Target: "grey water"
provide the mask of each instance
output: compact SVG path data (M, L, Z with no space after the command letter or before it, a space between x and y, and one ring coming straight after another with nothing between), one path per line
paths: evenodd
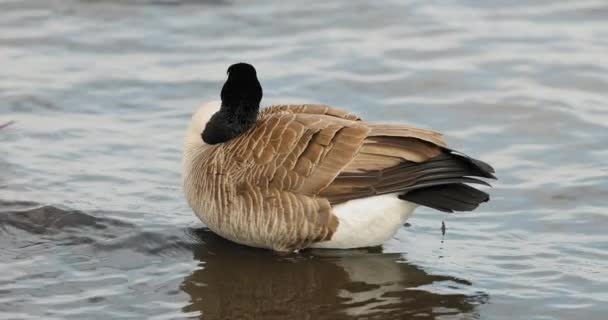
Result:
M0 129L0 319L606 319L608 301L608 3L599 0L567 1L311 1L307 2L212 0L66 0L30 1L0 0L0 125L15 122ZM489 191L493 200L472 213L446 214L423 208L383 247L344 251L308 250L286 256L227 243L204 228L185 203L181 189L180 166L183 135L192 112L204 101L218 99L227 66L240 60L255 64L265 92L263 104L313 102L351 109L371 121L406 123L443 132L451 146L495 165L499 179Z

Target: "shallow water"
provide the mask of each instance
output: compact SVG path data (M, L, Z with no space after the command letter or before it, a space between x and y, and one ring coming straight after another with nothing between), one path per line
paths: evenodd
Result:
M608 6L602 1L473 2L387 1L381 5L365 1L314 1L305 6L273 1L134 1L86 0L0 1L0 125L12 119L17 122L0 130L0 319L350 319L402 319L417 316L421 319L604 319L608 309L608 123ZM403 122L442 131L453 147L494 164L500 179L490 191L493 200L473 213L447 215L422 208L383 248L347 251L310 251L283 256L230 244L202 228L183 200L180 184L181 141L190 113L203 101L218 98L227 65L243 60L255 64L265 90L264 102L320 102L351 109L371 120ZM441 222L446 221L446 235L441 234Z

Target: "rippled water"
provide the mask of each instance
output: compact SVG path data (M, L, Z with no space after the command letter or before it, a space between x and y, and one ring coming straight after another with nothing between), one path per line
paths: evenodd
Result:
M605 319L608 309L608 91L608 5L603 1L383 1L314 1L309 4L274 1L84 0L15 1L0 0L0 126L11 119L16 122L0 130L0 319L340 319L344 318L401 319L417 316L421 319ZM452 146L494 164L500 179L491 191L492 201L473 213L449 215L422 209L382 248L347 251L310 251L284 256L227 243L204 229L184 202L180 186L181 139L190 114L200 102L218 98L227 65L246 60L257 67L265 92L264 102L319 102L352 109L374 121L399 121L443 131ZM441 220L447 223L446 235L440 233Z

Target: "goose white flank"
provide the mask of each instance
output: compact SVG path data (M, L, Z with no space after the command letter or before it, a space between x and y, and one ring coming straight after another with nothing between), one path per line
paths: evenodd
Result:
M260 107L263 91L254 67L244 62L228 67L228 77L221 91L221 101L205 104L193 115L185 140L183 160L183 182L187 200L197 216L213 231L222 237L241 244L280 251L295 251L306 248L355 248L381 245L395 234L418 206L426 206L443 212L470 211L489 200L489 194L470 185L489 185L484 179L495 179L494 170L490 165L449 148L440 133L404 125L370 123L349 112L324 105L312 104Z

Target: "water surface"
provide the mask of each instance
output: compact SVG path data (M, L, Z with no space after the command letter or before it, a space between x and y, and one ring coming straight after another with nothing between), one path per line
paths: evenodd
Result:
M408 319L604 319L608 309L608 148L608 6L602 1L454 1L449 3L430 1L313 1L306 5L279 1L105 0L0 1L0 125L12 119L15 123L0 130L0 318L5 319ZM382 248L346 251L308 251L284 256L227 243L203 228L185 204L180 186L181 143L189 116L201 102L218 98L228 64L243 60L256 65L265 92L264 103L319 102L350 109L373 121L408 123L445 132L447 141L455 148L492 163L500 179L490 191L493 200L473 213L448 215L423 208ZM440 229L442 220L447 224L445 236Z

